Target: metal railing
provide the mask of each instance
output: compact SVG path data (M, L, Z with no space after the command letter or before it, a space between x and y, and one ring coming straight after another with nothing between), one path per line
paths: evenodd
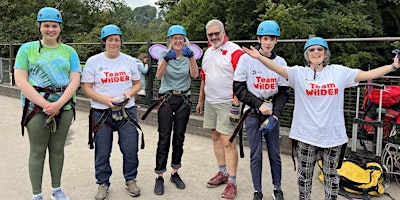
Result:
M1 58L0 72L1 84L13 85L14 82L13 77L13 64L17 49L18 49L21 44L9 44L0 42L0 48L5 48L1 52L9 51L9 58ZM146 77L146 96L139 96L137 102L139 105L148 106L157 98L160 85L160 81L156 80L155 77L157 66L156 60L154 60L149 57L150 68ZM349 88L345 90L344 112L346 123L346 127L349 132L348 134L351 135L352 123L355 116L356 94L356 88ZM165 42L153 42L149 41L147 42L124 42L122 49L122 51L130 55L139 55L138 51L140 48L147 49L154 44L165 44ZM385 37L383 38L347 38L327 39L328 42L383 42L400 41L400 37ZM294 105L293 90L292 95L285 107L281 120L281 127L290 127L293 113ZM191 98L193 103L192 110L194 113L198 100L199 90L201 82L200 78L192 80L191 93ZM101 51L101 47L99 43L72 43L68 45L85 50L92 50L91 54L95 54ZM399 77L386 76L378 80L373 80L388 85L399 85ZM278 43L303 43L308 39L280 39ZM247 46L258 42L255 40L236 40L235 43ZM191 43L197 44L205 50L207 47L207 41L191 41ZM201 60L198 61L199 68L201 68ZM81 58L83 63L85 60Z

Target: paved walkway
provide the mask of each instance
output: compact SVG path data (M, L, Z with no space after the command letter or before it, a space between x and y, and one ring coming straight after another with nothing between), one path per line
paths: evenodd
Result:
M157 138L156 127L142 124L145 134L146 148L139 151L140 162L138 178L138 183L141 188L141 196L134 199L154 200L158 199L191 200L206 200L219 199L224 186L208 189L205 184L216 172L217 168L212 148L212 143L210 138L188 134L186 136L182 166L179 172L187 187L183 190L179 190L169 180L170 167L165 175L165 195L159 196L153 194L154 181L156 176L153 171L155 164L155 155ZM0 143L1 148L0 155L0 199L21 200L31 199L31 189L28 171L28 157L29 149L28 136L21 137L19 121L21 114L21 107L18 99L0 95L0 128L1 132ZM94 152L87 147L88 113L78 111L76 120L71 128L65 149L65 161L62 180L63 190L74 200L92 200L97 190L94 175L94 166L93 162ZM117 145L117 135L114 142L114 150L111 157L111 163L113 170L111 181L109 200L121 200L132 199L126 191L122 174L122 161L121 154ZM238 190L237 200L248 200L253 198L253 192L249 167L249 150L245 147L245 158L239 158L239 163L237 176ZM283 169L283 178L282 186L286 199L293 200L297 199L296 173L293 169L293 164L290 156L282 155ZM271 195L272 189L270 171L266 154L264 154L263 191L265 200L272 199ZM51 188L48 161L46 160L43 182L43 192L46 198L50 200L50 190ZM313 199L323 199L323 185L314 177ZM400 187L393 182L387 191L395 198L400 198ZM387 197L381 197L375 199L390 199Z

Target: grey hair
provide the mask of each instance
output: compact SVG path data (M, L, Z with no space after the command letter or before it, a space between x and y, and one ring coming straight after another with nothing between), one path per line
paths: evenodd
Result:
M172 48L172 43L171 45L170 40L172 40L172 36L168 38L167 41L168 50L171 50ZM185 41L185 46L188 46L190 43L189 39L185 36L184 35Z
M214 26L218 26L221 30L222 31L226 30L224 29L224 25L223 24L220 20L214 19L211 20L205 25L206 31L209 27Z
M325 48L324 46L325 52L325 57L323 61L323 66L326 66L329 62L329 61L331 54L330 50ZM309 50L309 48L307 48L304 52L304 57L307 63L308 66L310 62L309 59L308 54L307 54Z

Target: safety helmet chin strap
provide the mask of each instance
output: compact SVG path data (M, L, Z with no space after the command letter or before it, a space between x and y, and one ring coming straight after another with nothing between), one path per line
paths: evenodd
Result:
M41 42L41 38L39 36L39 47L38 51L39 53L41 52L41 48L43 48L43 46ZM60 36L62 31L62 27L60 22L59 21L60 29L61 30L58 37L57 38L57 42L61 42L58 40L60 40ZM41 30L40 32L41 22L38 22L38 27L39 35L42 35Z

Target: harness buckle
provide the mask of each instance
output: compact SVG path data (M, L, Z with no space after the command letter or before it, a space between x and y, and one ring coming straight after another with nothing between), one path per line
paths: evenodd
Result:
M173 95L178 95L178 96L182 95L182 91L178 91L174 90L172 92Z
M266 103L271 103L272 101L272 95L271 97L264 99L261 100Z

